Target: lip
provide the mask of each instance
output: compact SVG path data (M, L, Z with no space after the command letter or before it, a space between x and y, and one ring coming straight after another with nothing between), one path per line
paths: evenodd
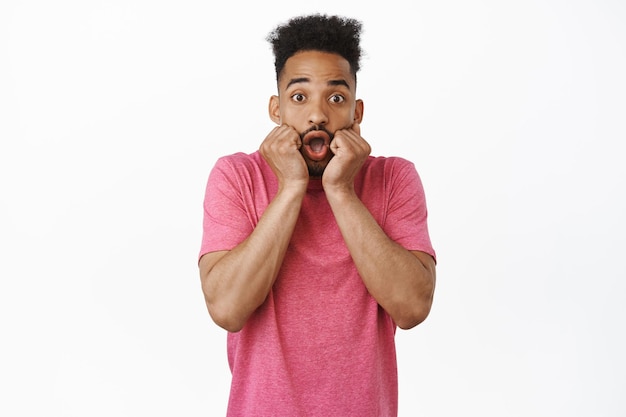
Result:
M304 151L311 160L318 161L325 159L328 154L331 140L330 135L326 132L322 130L314 130L305 134L302 140Z

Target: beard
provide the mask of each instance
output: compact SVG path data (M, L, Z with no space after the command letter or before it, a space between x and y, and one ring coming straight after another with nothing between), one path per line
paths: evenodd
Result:
M307 165L309 176L309 177L316 178L321 178L328 163L328 161L313 161L305 159ZM331 156L329 160L333 158Z
M302 148L300 151L303 156L307 165L309 176L315 178L321 178L326 167L329 161L333 158L334 154L329 151L329 157L323 160L319 161L312 160L308 158ZM304 132L300 133L301 141L304 141L304 137L309 133L313 131L323 131L329 136L331 144L334 137L333 133L327 130L322 126L314 126Z

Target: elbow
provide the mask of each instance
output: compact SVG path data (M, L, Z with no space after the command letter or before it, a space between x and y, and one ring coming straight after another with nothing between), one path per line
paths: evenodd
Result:
M218 303L210 303L207 301L207 306L209 314L215 324L231 333L239 332L245 326L246 319L239 318L236 313L227 307L218 305Z
M435 282L434 264L430 267L431 277L417 290L411 293L408 298L398 299L398 306L401 306L397 311L396 317L393 317L397 326L404 330L413 328L422 323L429 316L434 298Z
M399 314L395 317L393 317L394 321L398 327L404 330L408 330L413 328L425 321L431 311L432 299L414 303L410 306L408 306Z
M396 320L396 325L400 328L404 330L408 330L413 328L420 324L428 317L429 311L422 312L415 314L407 315Z
M221 297L216 297L204 284L202 289L204 294L205 303L209 314L213 322L220 327L230 332L235 333L241 330L245 324L247 317L240 317L242 316L241 312L238 312L234 304L229 302Z
M227 318L228 319L223 319L215 316L211 314L213 321L220 327L231 333L236 333L240 331L244 326L245 322L238 321Z

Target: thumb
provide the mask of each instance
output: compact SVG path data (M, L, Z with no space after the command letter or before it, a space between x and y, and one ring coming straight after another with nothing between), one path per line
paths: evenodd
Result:
M354 131L360 136L361 132L360 131L360 125L358 121L354 121L354 122L351 128Z

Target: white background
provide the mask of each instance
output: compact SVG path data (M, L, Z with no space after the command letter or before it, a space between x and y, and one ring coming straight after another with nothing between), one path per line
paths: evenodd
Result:
M275 92L273 57L264 37L275 25L295 15L317 11L349 15L364 21L364 57L358 92L366 107L362 133L377 155L401 155L415 162L425 186L429 206L431 236L439 257L437 297L429 320L411 331L398 331L401 416L626 416L625 228L626 3L619 1L464 1L360 2L316 1L315 6L284 2L9 0L0 4L0 415L8 416L223 416L229 385L224 332L210 321L201 294L196 264L201 234L202 202L206 178L217 156L237 151L253 152L273 125L267 115L267 100Z

